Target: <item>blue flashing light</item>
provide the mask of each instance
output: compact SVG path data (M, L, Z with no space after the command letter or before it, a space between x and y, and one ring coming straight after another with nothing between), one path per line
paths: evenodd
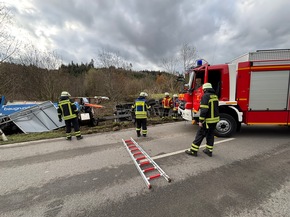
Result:
M197 60L197 66L201 66L202 64L202 60L200 59L201 60Z

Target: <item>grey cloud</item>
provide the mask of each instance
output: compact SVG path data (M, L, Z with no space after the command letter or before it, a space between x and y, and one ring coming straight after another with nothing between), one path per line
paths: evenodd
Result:
M258 49L281 48L290 48L289 36L290 32L288 9L290 5L287 0L278 0L274 2L270 0L226 0L222 1L216 0L200 0L196 1L186 0L169 0L165 1L155 0L146 1L128 0L61 0L52 0L48 1L34 0L33 4L36 9L30 13L21 13L17 6L10 2L9 4L19 26L30 32L31 37L36 37L39 27L58 29L58 34L50 34L51 47L47 48L57 50L66 62L88 62L92 58L97 58L99 50L104 49L114 52L119 52L126 60L134 65L145 65L148 69L156 67L161 58L175 54L185 42L195 46L199 55L213 63L224 63L244 53ZM67 28L67 23L77 23L77 28Z

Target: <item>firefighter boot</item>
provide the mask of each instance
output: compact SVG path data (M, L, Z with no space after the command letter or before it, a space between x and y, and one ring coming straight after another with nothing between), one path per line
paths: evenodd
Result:
M208 149L204 149L203 152L210 157L212 157L212 151L211 151Z
M66 140L71 141L72 139L72 137L66 137Z
M186 150L185 153L192 156L197 157L197 152L196 151Z
M137 137L140 137L141 135L140 131L137 131Z
M83 139L83 136L77 136L77 140L79 140Z

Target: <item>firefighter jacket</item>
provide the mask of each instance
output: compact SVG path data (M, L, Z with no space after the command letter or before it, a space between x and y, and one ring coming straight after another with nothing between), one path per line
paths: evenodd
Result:
M200 122L204 122L207 124L211 123L215 123L219 122L220 118L219 115L219 105L218 98L214 91L214 89L210 88L212 89L206 89L203 96L202 96L200 104L200 116L199 118Z
M58 102L58 107L57 112L58 110L58 116L60 120L63 117L64 120L69 120L77 117L78 111L78 110L75 104L67 97L61 97L59 103Z
M179 102L178 98L173 98L172 103L173 101L172 105L173 103L173 110L176 111L178 110Z
M168 95L167 97L164 97L162 101L163 108L171 108L172 106L172 97L171 99Z
M151 108L147 103L146 99L145 98L140 96L141 97L138 97L135 101L134 105L132 105L132 109L135 113L136 119L143 119L147 118L147 110Z

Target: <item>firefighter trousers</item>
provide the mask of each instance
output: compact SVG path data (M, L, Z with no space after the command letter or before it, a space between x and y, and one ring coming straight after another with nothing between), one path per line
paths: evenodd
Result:
M142 130L142 134L145 135L147 134L147 118L144 118L140 119L136 119L136 129L137 135L140 135L141 133L141 128Z
M199 147L201 144L204 138L206 137L206 145L212 147L213 147L214 143L214 133L216 126L217 123L210 123L212 124L208 124L207 123L208 127L207 129L205 124L204 123L203 127L199 127L199 128L196 134L195 138L193 142L193 144Z
M173 110L172 113L173 119L177 119L178 117L178 111L177 110Z
M76 117L77 118L68 119L70 120L65 120L66 130L66 137L69 138L72 136L71 131L72 126L73 126L75 134L76 137L80 137L81 135L79 126L78 122L78 118Z
M170 108L164 108L163 115L163 117L167 117L169 114Z

